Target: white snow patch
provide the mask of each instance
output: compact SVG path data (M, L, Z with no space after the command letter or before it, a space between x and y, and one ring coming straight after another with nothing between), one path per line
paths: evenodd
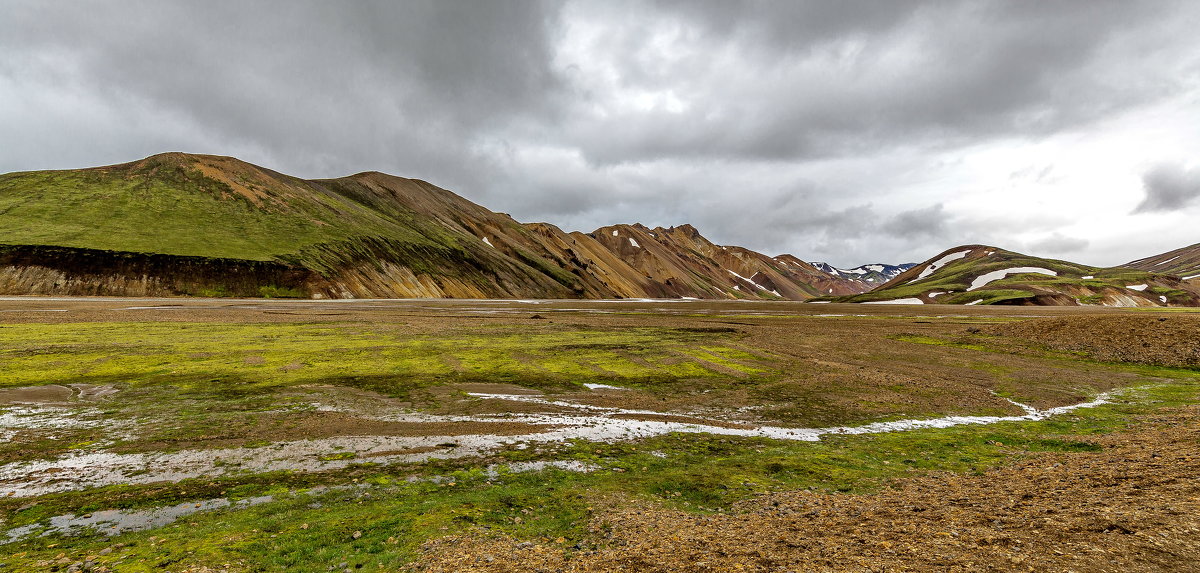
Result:
M1083 276L1080 278L1085 279L1094 279L1094 276L1092 275L1086 275L1088 276Z
M830 301L806 301L806 302L814 304L826 304L832 302Z
M630 245L636 248L640 248L640 246L637 241L633 238L629 238Z
M483 242L489 246L494 248L494 246L489 240L487 237L483 237L482 240Z
M1034 273L1047 274L1053 276L1059 275L1056 271L1038 267L1018 267L1016 268L1004 269L987 273L974 279L967 291L971 291L986 285L994 281L999 280L1011 274L1030 273Z
M1157 263L1156 266L1164 265L1173 261L1177 259L1183 255L1178 255L1170 259Z
M914 282L928 276L938 269L950 262L963 258L968 255L972 250L966 250L948 254L930 264L919 274L917 278L908 282Z
M760 285L752 280L745 277L731 270L726 269L730 274L744 281L747 281L755 287L760 290L767 290L766 288Z
M881 265L867 265L865 268L875 272L882 272L885 268Z
M931 298L945 294L947 293L943 291L932 291L927 294L927 296Z
M1140 284L1138 285L1127 285L1126 288L1130 290L1134 290L1140 292L1145 290L1148 286L1148 284Z
M1182 277L1184 280L1188 280L1200 277L1200 274L1196 274L1194 275L1193 275Z
M968 305L975 305L979 304L984 300L982 299L978 299L965 304Z
M1165 296L1159 296L1160 301L1165 304L1166 302L1167 304L1167 297Z
M588 383L581 384L590 390L604 389L621 390L625 390L625 388L603 384Z
M904 298L902 299L898 299L882 301L869 301L861 304L925 304L922 300L918 298Z
M612 236L619 236L619 234L618 230L613 230L612 232Z

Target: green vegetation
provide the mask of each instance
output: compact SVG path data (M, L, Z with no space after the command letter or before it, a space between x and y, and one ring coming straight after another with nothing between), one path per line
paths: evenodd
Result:
M588 519L601 504L628 498L699 512L725 511L737 502L770 491L806 488L849 493L868 492L885 485L889 479L927 471L977 472L1034 452L1088 452L1100 449L1088 436L1122 430L1137 416L1161 407L1200 402L1200 382L1194 373L1158 369L1154 374L1174 381L1127 392L1115 403L1047 420L860 436L829 436L818 442L793 442L697 435L672 435L638 442L610 443L577 442L544 449L512 450L502 454L507 460L570 459L594 465L595 472L579 473L550 469L539 472L489 474L468 465L442 461L422 468L385 468L362 464L340 472L313 475L265 474L134 487L124 486L41 497L36 505L20 509L17 501L0 500L0 512L16 526L66 512L82 513L110 507L137 507L229 495L236 498L270 493L276 499L263 505L195 514L176 526L108 538L102 535L33 538L10 547L9 563L19 570L34 569L64 553L69 556L95 555L98 563L126 571L149 571L193 565L231 563L244 570L324 571L343 562L365 571L395 570L409 561L425 539L480 528L525 539L559 541L564 551L585 550L600 540L588 529ZM306 494L308 488L321 484L353 486Z
M66 324L17 324L0 327L0 357L6 368L0 387L71 383L116 384L133 387L170 386L199 396L242 397L300 384L333 382L406 398L413 390L447 382L503 382L543 389L577 389L582 381L610 382L669 393L681 380L707 379L715 385L732 370L750 375L769 374L762 358L714 342L714 337L732 342L733 334L650 327L614 330L548 326L531 332L528 328L500 327L471 334L436 336L407 333L402 325L155 323L70 323Z
M5 229L4 240L7 244L52 245L121 251L232 258L254 260L269 260L278 255L298 252L303 246L333 241L390 227L382 218L331 193L308 193L305 201L296 200L257 206L222 183L183 163L165 160L127 169L53 171L12 173L0 177L0 226ZM297 184L290 179L276 182L280 188Z

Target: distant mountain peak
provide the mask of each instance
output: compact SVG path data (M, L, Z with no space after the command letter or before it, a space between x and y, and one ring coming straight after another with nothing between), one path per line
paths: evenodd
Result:
M884 284L915 265L915 263L905 263L896 265L881 263L875 263L863 265L849 269L841 269L824 262L810 262L811 265L824 272L837 277L862 284L867 291Z

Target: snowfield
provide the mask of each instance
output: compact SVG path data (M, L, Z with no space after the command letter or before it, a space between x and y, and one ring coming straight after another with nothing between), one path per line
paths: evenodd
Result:
M969 250L955 252L944 256L930 264L918 275L918 277L909 282L914 282L922 279L930 275L938 269L943 267L948 263L963 258L969 254L972 250L968 249Z
M1055 271L1039 267L1018 267L1016 268L1004 269L987 273L974 279L967 291L973 291L990 283L1003 278L1011 274L1030 273L1036 273L1054 276L1059 274Z

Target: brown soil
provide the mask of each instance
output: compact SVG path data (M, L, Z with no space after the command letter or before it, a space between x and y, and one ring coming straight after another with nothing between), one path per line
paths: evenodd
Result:
M65 386L55 385L23 387L5 389L0 389L0 404L35 403L56 403L69 401L74 396L74 390Z
M1087 438L1104 447L1099 453L1033 454L1011 465L976 476L944 474L898 480L878 494L854 495L797 491L766 496L727 515L700 515L646 506L628 499L611 500L591 520L596 549L568 550L563 543L545 539L531 543L479 535L449 537L427 543L415 568L426 571L558 571L581 572L636 571L1097 571L1200 571L1200 428L1200 407L1188 407L1141 419L1129 433Z
M19 404L61 404L71 402L75 400L94 401L101 400L117 393L117 389L110 385L72 384L68 386L49 384L49 385L6 388L0 389L0 405Z
M1031 341L1057 351L1082 353L1097 360L1117 362L1131 362L1178 367L1200 367L1200 316L1179 315L1175 316L1081 316L1036 319L994 327L994 333Z

